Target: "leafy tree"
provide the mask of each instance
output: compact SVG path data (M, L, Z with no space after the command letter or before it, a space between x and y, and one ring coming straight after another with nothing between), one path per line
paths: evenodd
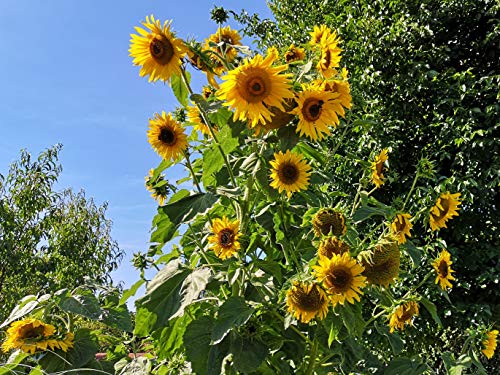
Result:
M87 277L96 283L107 285L111 284L110 272L116 268L123 254L118 245L111 237L111 221L105 217L107 205L98 206L81 191L76 193L69 189L59 192L54 191L54 186L61 171L58 156L61 146L57 145L40 154L35 161L25 149L21 153L20 160L13 163L7 176L0 176L0 320L4 319L16 303L25 295L52 292L61 288L73 288L84 283Z

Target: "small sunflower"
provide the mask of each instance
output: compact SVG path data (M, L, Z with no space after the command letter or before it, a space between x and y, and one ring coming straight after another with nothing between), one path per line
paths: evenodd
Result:
M371 260L362 260L362 265L364 266L364 270L363 274L371 285L372 284L387 287L398 277L400 265L400 251L396 242L384 241L376 245L372 251Z
M338 95L337 99L343 107L350 109L352 106L352 97L350 93L350 83L346 80L334 79L332 80L327 80L323 81L324 86L324 90L334 93ZM339 115L344 116L344 112L343 110L340 112L338 112Z
M225 57L228 62L232 62L237 56L238 52L233 46L241 46L241 37L237 31L230 28L230 26L223 28L219 27L216 33L211 35L206 41L205 49L209 49L214 51L220 55ZM211 42L218 45L216 46L211 46L210 43Z
M442 193L430 211L429 223L433 232L442 228L447 228L446 223L449 220L453 218L453 216L458 216L458 207L461 203L459 200L461 193L450 194L450 192L445 192L447 193Z
M304 323L308 323L309 321L317 316L320 319L324 319L328 311L328 298L322 288L317 283L308 284L296 282L291 289L287 292L286 299L286 303L288 307L288 311L297 319Z
M320 237L324 235L333 235L338 237L344 235L347 229L345 222L345 217L343 213L335 210L331 208L321 208L315 215L312 220L313 229L316 236Z
M491 359L493 356L497 346L497 337L499 333L499 331L497 330L493 330L486 333L486 338L482 343L483 347L482 352L488 359Z
M130 56L134 58L133 64L141 66L140 75L141 77L149 75L149 80L154 82L158 80L168 81L172 75L181 73L182 58L187 51L187 48L182 40L175 37L170 28L171 21L165 22L162 27L160 20L155 20L153 14L149 17L146 17L146 22L141 22L148 30L139 27L135 27L136 32L141 35L131 34Z
M204 98L205 99L209 99L215 92L215 90L208 86L204 86L202 89L202 95Z
M31 318L28 318L20 321L13 322L7 330L7 337L2 346L3 351L6 352L13 349L19 349L24 352L32 354L39 350L44 351L48 348L54 350L59 348L66 351L73 346L72 336L70 341L67 335L64 340L58 340L55 334L56 329L53 325L47 324L39 320ZM71 333L66 334L68 335L72 335Z
M341 55L342 50L338 47L339 40L334 32L333 34L326 38L324 36L320 43L321 51L320 58L316 67L319 72L327 79L332 77L338 72L335 68L339 67Z
M293 44L291 44L284 56L286 63L289 63L303 60L306 56L305 51L303 48L297 47Z
M241 235L239 231L239 220L232 221L231 223L225 215L222 219L215 219L211 229L214 235L209 237L208 240L213 246L213 250L218 257L223 260L232 256L240 249L240 244L238 240Z
M284 155L281 151L274 154L274 160L270 162L272 167L271 174L272 181L269 185L281 192L285 190L289 199L293 192L297 192L302 190L306 190L309 184L310 167L300 154L291 153L288 149Z
M310 32L311 38L311 39L309 43L310 45L315 46L319 45L323 38L327 38L331 36L332 35L331 30L330 28L323 24L323 25L318 26L314 26L313 30L314 31Z
M336 127L339 123L338 113L344 113L343 107L338 99L339 94L323 90L319 87L314 85L303 85L303 91L298 94L296 100L298 106L291 113L299 116L299 122L296 129L300 136L305 135L314 141L322 140L326 136L330 134L329 126Z
M278 56L277 52L275 48L271 48L265 58L258 54L250 60L246 60L243 64L233 70L229 71L227 75L221 78L226 82L222 83L217 93L218 98L224 101L223 105L227 106L235 110L233 117L234 121L239 120L243 121L248 120L251 127L256 126L259 122L264 123L272 121L272 113L268 107L276 107L283 111L286 111L283 105L284 100L293 98L294 95L291 89L290 82L290 74L279 74L287 69L287 65L272 67L272 65Z
M170 192L170 184L167 182L162 184L158 187L154 186L166 180L165 179L163 174L159 176L153 181L154 169L150 169L148 176L145 177L145 185L147 190L151 193L151 197L155 199L161 207L163 205L167 197Z
M344 253L340 255L334 254L331 259L320 256L318 265L312 267L316 273L317 280L322 283L334 307L339 303L344 305L345 300L354 305L354 300L360 301L359 295L363 294L360 289L366 286L366 279L362 274L364 268L360 265L348 253Z
M340 255L344 253L349 253L350 249L346 243L334 236L330 237L327 237L322 240L319 245L318 250L318 256L322 256L326 257L330 259L334 255Z
M372 181L379 189L384 183L384 177L385 179L384 173L386 170L384 164L388 159L388 149L383 149L380 153L371 164L372 172Z
M397 240L399 244L404 244L406 241L406 236L411 237L410 231L414 225L410 221L412 215L405 213L401 214L397 214L395 219L391 224L390 228L392 233Z
M170 113L166 115L164 111L162 114L155 113L154 118L149 120L148 141L156 152L165 159L169 159L176 160L186 149L188 144L187 137L181 124L173 119Z
M448 288L452 288L451 280L455 280L451 273L456 272L450 268L451 264L453 263L450 258L451 254L447 250L443 249L438 258L433 262L433 266L437 274L436 278L435 283L440 285L442 289L446 291Z
M413 316L419 316L419 310L418 305L415 301L411 301L397 306L396 308L392 313L389 318L389 322L390 332L393 333L395 329L403 330L405 325L406 324L413 325L412 320Z
M188 121L192 124L194 125L194 129L201 132L202 134L210 136L212 135L208 126L203 119L197 106L189 106L187 112Z

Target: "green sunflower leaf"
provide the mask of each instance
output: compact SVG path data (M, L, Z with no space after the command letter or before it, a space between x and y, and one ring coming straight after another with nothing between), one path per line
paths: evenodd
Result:
M184 281L180 290L180 293L182 297L180 306L176 313L172 317L172 318L184 315L184 310L199 297L200 293L204 290L211 276L211 272L209 268L198 268L193 271Z
M216 320L210 316L203 316L198 319L191 322L186 328L183 338L187 359L191 362L194 372L201 375L207 374L208 360L207 352L210 347L212 330Z
M386 368L383 373L383 375L418 375L423 374L430 369L427 365L422 363L419 359L401 358L397 358L392 360Z
M243 325L250 318L254 311L254 309L246 304L245 299L239 296L237 297L231 297L223 303L219 310L217 319L211 337L211 343L214 344L221 342L231 329Z
M440 327L442 327L442 323L437 313L437 309L434 303L423 297L420 300L420 301L431 315L434 320L438 325Z
M180 75L174 74L171 78L171 85L173 92L179 103L185 107L187 107L189 104L188 100L189 92L188 88ZM190 74L186 71L185 73L188 80L190 80Z
M230 350L233 355L235 369L244 373L249 373L256 370L264 360L269 352L269 348L261 340L247 338L236 334L231 336Z

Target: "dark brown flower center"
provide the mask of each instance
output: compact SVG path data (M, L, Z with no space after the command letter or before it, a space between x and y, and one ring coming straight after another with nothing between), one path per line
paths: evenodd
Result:
M315 98L309 98L305 100L302 110L302 113L306 121L313 122L319 119L321 115L322 109L324 102L323 100L319 100Z
M334 254L340 255L344 253L349 251L349 247L342 241L334 237L330 237L322 241L319 248L319 254L328 258L331 259Z
M298 58L295 51L293 50L289 51L285 54L285 61L288 63L293 61L297 59Z
M162 128L158 137L159 140L163 143L169 146L175 144L176 140L176 135L174 131L170 128L169 127L166 127Z
M404 307L404 309L403 313L399 319L400 321L404 322L410 320L416 312L412 304L408 307Z
M324 301L320 293L315 285L311 289L309 293L306 293L304 289L300 286L294 289L291 294L290 297L294 305L304 311L310 312L314 312L320 310L322 305Z
M256 96L261 95L265 92L265 85L264 81L260 78L258 77L252 78L254 79L249 80L247 86L248 92L252 95Z
M447 265L446 261L442 260L439 265L438 267L440 276L443 278L446 278L448 275L448 263Z
M342 267L337 267L330 270L325 280L325 284L332 292L337 293L341 293L345 292L349 290L352 284L353 276L350 270L346 268Z
M155 61L162 65L168 64L171 60L174 54L174 48L172 44L166 37L162 36L156 36L151 40L149 48L151 55Z
M328 69L330 65L331 61L331 53L329 49L326 49L323 53L322 59L323 61L323 67L324 69Z
M279 167L278 172L278 176L281 183L288 185L294 184L299 178L300 173L296 165L291 163L284 163Z
M342 213L334 211L333 209L324 209L319 211L313 219L313 225L315 232L317 236L327 235L331 232L334 236L339 236L343 235L346 229L344 216Z
M218 235L219 245L224 248L229 248L233 245L235 236L233 231L229 229L225 229L221 230Z
M43 335L44 331L44 327L42 326L35 327L31 324L25 326L20 329L20 336L25 339L41 337Z

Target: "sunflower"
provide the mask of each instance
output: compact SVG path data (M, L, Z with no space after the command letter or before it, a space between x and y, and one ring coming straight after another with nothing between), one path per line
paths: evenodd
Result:
M453 263L450 258L451 254L447 250L443 249L438 258L433 262L433 266L436 272L437 272L437 276L435 281L436 285L438 282L443 290L447 290L447 288L452 288L451 280L455 280L451 273L456 272L449 267Z
M389 319L390 332L393 333L395 329L403 330L405 324L413 325L412 320L413 316L419 316L419 310L418 305L415 301L411 301L400 305L396 307L392 313L390 314Z
M286 299L286 303L288 307L288 311L297 319L304 323L308 323L309 321L317 316L320 319L324 319L328 311L328 298L322 288L317 283L308 284L296 282L291 289L287 292Z
M458 216L457 210L459 210L458 205L462 204L459 200L461 193L450 194L450 192L445 192L447 193L442 193L430 211L429 223L433 232L442 228L447 228L446 223L449 220L453 218L453 216Z
M490 360L493 356L497 346L497 337L499 333L499 331L497 330L493 330L486 333L486 339L481 344L485 347L482 349L482 353Z
M2 346L3 351L7 352L12 349L19 349L24 352L32 354L39 350L46 351L48 348L54 350L59 348L66 351L73 346L73 337L71 333L67 333L65 340L58 340L55 336L55 327L52 325L44 323L38 319L28 318L20 321L13 322L7 330L7 337Z
M240 244L238 240L241 234L239 231L239 221L237 220L230 222L226 216L221 219L215 219L211 229L214 234L208 238L209 243L213 244L213 248L216 255L223 260L235 254L240 248Z
M155 113L154 118L149 120L148 141L156 152L165 159L169 159L176 160L186 149L188 144L187 137L181 124L173 119L170 113L166 115L164 111L162 114Z
M314 31L310 32L311 38L309 44L313 46L319 45L322 39L330 37L332 35L331 30L330 28L323 24L323 25L318 26L314 26L313 30Z
M259 123L253 127L255 135L258 136L262 131L264 134L274 129L278 129L285 126L291 122L295 117L294 115L289 113L297 104L292 100L286 100L284 105L286 112L281 110L276 107L271 107L269 108L273 116L271 122Z
M335 254L340 255L344 253L349 253L350 248L346 243L334 236L330 237L327 237L322 240L319 245L318 250L318 256L322 256L330 258Z
M362 262L364 269L363 275L366 277L367 281L371 284L387 287L398 277L400 265L400 251L396 242L382 241L381 243L377 244L373 250L369 260L364 259Z
M216 33L211 35L206 41L205 49L206 48L214 51L218 54L225 57L228 62L232 62L236 57L238 52L233 46L241 46L241 37L236 30L233 30L228 26L224 28L219 27ZM217 46L210 46L211 43L217 44Z
M303 60L306 56L305 51L303 48L297 47L293 44L291 44L284 56L286 63L289 63Z
M211 133L208 125L206 124L201 115L198 107L196 106L190 106L187 111L187 115L188 119L189 122L194 125L194 129L201 132L202 134L206 135L211 136Z
M335 32L327 37L323 37L320 43L321 51L320 57L318 63L316 67L319 73L320 72L324 78L330 78L334 76L338 71L334 68L338 68L341 57L340 53L342 52L338 45L339 41Z
M197 50L193 48L193 50L189 49L187 52L189 59L190 64L195 68L205 73L207 77L208 83L212 86L217 88L220 86L215 79L216 74L218 76L222 74L223 70L221 71L218 63L213 59L209 56L207 56L206 51Z
M327 80L323 81L324 85L324 90L334 93L338 93L337 99L343 107L350 109L352 106L352 97L350 93L350 86L347 80L334 79L332 80ZM344 112L343 110L340 112L338 112L339 115L344 116Z
M222 83L217 93L218 98L224 101L223 105L227 106L235 110L233 117L234 121L239 120L243 121L248 120L252 128L260 122L262 123L271 122L272 114L268 107L276 107L283 111L286 111L283 105L283 101L294 96L290 84L290 74L279 74L287 69L286 65L272 67L273 62L279 57L275 48L270 48L265 58L258 54L250 60L246 60L243 64L233 70L229 71L227 75L221 78L226 82Z
M297 95L296 101L298 105L291 113L299 116L299 122L296 129L300 136L305 135L314 141L321 140L330 133L329 125L336 127L339 123L338 113L344 113L343 107L338 99L339 94L323 90L319 87L314 85L303 85L303 91Z
M312 220L313 229L316 236L320 237L323 235L329 235L340 236L346 233L347 228L345 224L345 217L343 213L335 210L331 208L321 208L315 215Z
M208 86L204 86L202 89L202 95L207 101L215 92L215 90L211 88L213 87Z
M397 214L395 219L391 224L390 228L392 233L397 240L399 244L404 244L406 241L406 236L411 237L410 231L413 225L410 221L412 215L405 213L401 214Z
M274 160L269 162L272 166L271 175L272 181L270 184L271 187L278 189L279 193L286 191L288 198L290 198L293 192L297 192L303 190L307 190L309 183L310 170L311 168L303 158L304 157L300 154L291 153L288 149L284 155L281 151L274 154Z
M133 64L141 66L140 75L141 77L149 75L149 80L154 82L160 79L164 81L168 81L172 75L181 73L182 58L186 52L187 48L181 39L176 38L170 29L170 25L171 21L165 22L162 27L160 20L155 20L153 14L149 17L146 17L146 22L141 22L148 30L135 26L135 30L141 35L131 34L130 56L134 58Z
M388 149L383 149L380 153L371 164L372 172L372 181L379 189L384 183L384 173L386 170L384 164L388 159Z
M334 307L339 303L343 305L346 299L349 303L354 304L354 299L360 301L359 295L363 294L360 289L366 285L366 279L362 274L364 268L360 265L348 253L344 253L340 255L334 254L331 259L321 256L320 255L318 265L312 267L316 273L317 280L321 282L325 288Z
M170 184L167 182L158 187L156 186L161 182L165 181L163 174L159 176L153 181L154 169L150 169L148 176L145 177L145 185L147 190L151 193L151 197L153 197L158 203L161 207L163 205L167 197L170 192Z

